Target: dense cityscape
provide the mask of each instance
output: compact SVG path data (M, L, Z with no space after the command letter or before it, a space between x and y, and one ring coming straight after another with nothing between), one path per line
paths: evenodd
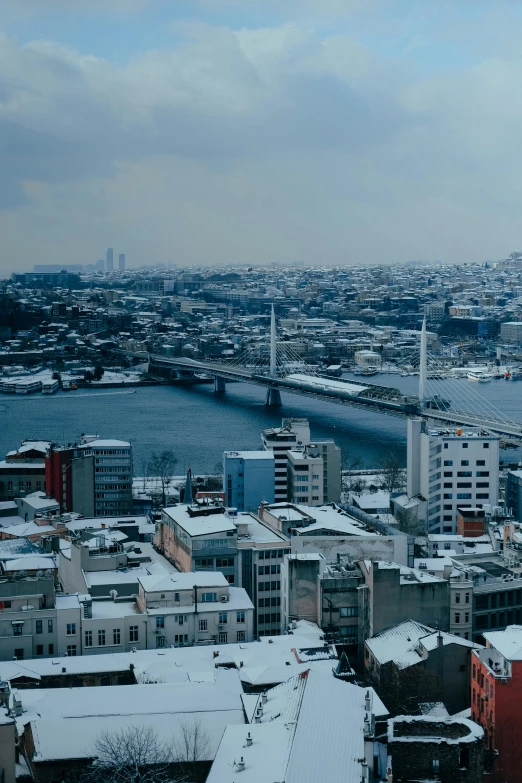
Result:
M4 774L48 781L87 777L99 766L110 778L117 764L132 764L132 747L141 746L152 779L208 781L311 780L341 765L347 780L482 780L517 781L518 730L513 731L522 643L522 471L518 467L517 379L522 375L522 254L516 251L494 264L437 268L418 263L395 267L177 269L173 267L126 269L123 253L115 271L112 250L88 268L35 266L33 272L15 273L1 281L1 399L3 415L18 414L37 397L45 407L78 394L101 401L106 394L140 394L143 418L150 400L163 389L192 393L203 386L223 405L230 383L238 395L250 382L263 386L258 392L282 422L259 431L257 445L238 435L222 443L222 455L212 474L198 470L198 444L192 466L179 466L175 437L139 463L116 426L63 442L57 424L55 437L43 441L27 430L20 442L8 443L0 468L1 668L6 712ZM352 407L375 417L392 412L399 420L406 444L365 465L330 438L317 437L306 416L285 417L288 394L304 395L298 404L305 410L311 395L341 420ZM515 416L498 416L513 399Z
M520 182L522 4L507 0L448 3L423 0L1 0L0 10L0 783L521 783L522 683L522 274Z

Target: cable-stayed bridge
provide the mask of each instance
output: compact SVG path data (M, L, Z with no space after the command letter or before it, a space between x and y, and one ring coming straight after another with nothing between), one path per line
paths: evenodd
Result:
M231 361L211 361L152 354L148 355L149 372L173 380L190 383L202 377L213 379L215 392L225 392L227 382L244 382L266 388L266 405L281 406L281 391L346 405L371 409L377 412L401 416L418 416L431 421L434 427L473 427L500 436L504 439L522 443L522 424L512 420L480 395L472 383L459 382L457 392L454 383L450 392L441 375L443 366L437 357L429 357L426 347L426 326L422 329L420 350L410 362L418 367L419 386L418 395L406 394L398 389L378 384L327 377L314 367L308 366L288 342L276 340L275 316L272 312L270 344L262 341L250 345Z

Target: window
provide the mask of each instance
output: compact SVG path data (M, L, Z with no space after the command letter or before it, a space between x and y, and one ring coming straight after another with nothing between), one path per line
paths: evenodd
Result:
M489 449L489 443L483 443L483 448L485 449Z
M177 591L174 595L174 600L175 602L179 602L180 600L180 593L178 592Z
M113 644L116 645L120 645L121 641L121 632L119 628L115 629L113 629Z
M470 482L458 482L457 484L457 488L464 489L470 488L472 487L472 483Z
M217 600L217 593L215 592L204 592L201 597L201 601L204 602L216 602Z
M105 646L106 640L105 635L105 631L104 629L100 629L99 631L98 629L98 645L101 646Z
M218 640L219 644L224 644L228 643L228 633L226 632L220 632L218 636Z
M460 593L456 593L455 596L455 603L460 603L461 598Z
M469 623L469 612L466 612L465 615L465 623Z
M200 619L199 622L199 631L204 632L208 630L208 621L205 619Z
M461 460L461 466L469 466L469 460Z
M453 476L453 471L445 471L444 473L444 477L447 478L452 478Z
M444 449L448 449L448 443L444 443Z
M476 680L476 664L473 664L473 668L472 673L473 679Z
M228 622L228 613L226 612L220 612L219 615L219 624L227 624Z
M12 491L13 489L13 483L12 481L8 481L7 486L8 491Z
M457 493L457 499L471 499L471 493Z
M453 460L445 460L444 462L444 466L449 466L447 467L453 466Z
M17 623L13 625L13 635L20 636L22 635L23 628L23 624L21 623Z
M54 653L54 644L49 644L48 647L48 653L49 655L53 655Z
M358 608L356 607L341 607L339 611L340 613L340 617L354 617L358 615Z
M37 634L41 634L43 631L43 621L41 620L36 620L35 627L35 633Z
M472 477L472 471L458 471L457 473L457 477Z
M92 647L93 645L93 639L92 630L87 630L89 631L85 631L85 647Z
M160 629L165 627L165 617L163 616L157 616L156 619L156 629Z
M129 641L132 642L138 642L139 640L139 628L137 625L133 625L129 627Z
M239 623L245 623L245 611L237 611L236 614L236 622Z
M456 624L460 624L460 613L455 613L455 622Z
M433 759L432 762L433 773L437 775L438 775L440 767L440 764L438 759Z
M66 634L69 635L75 635L76 633L76 623L68 623L66 627Z
M470 594L471 593L467 592L465 594L465 603L469 603L470 601Z
M246 638L246 635L244 630L240 630L242 631L237 631L236 636L236 642L245 642Z
M39 656L43 655L44 649L43 645L41 644L36 646L36 655Z
M67 656L71 657L75 657L76 655L77 646L75 645L68 645L67 648Z
M14 658L17 660L23 660L24 658L24 649L22 648L15 648L14 653Z
M451 500L453 496L452 497L452 493L446 493L443 495L444 499L446 499Z
M42 481L36 481L36 491L41 491L42 489Z

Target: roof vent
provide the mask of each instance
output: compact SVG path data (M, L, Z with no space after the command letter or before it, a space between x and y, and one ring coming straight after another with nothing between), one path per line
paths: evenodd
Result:
M238 772L246 770L245 769L245 764L244 759L245 758L241 757L240 761L236 763L237 770Z
M253 744L253 742L250 731L248 732L246 740L246 746L249 747Z

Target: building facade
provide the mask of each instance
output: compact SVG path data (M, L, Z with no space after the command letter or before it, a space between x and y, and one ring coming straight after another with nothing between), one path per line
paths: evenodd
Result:
M478 430L463 431L459 429L451 430L429 430L421 419L408 419L407 469L407 492L410 497L420 496L428 501L427 533L457 533L457 508L473 508L498 505L499 489L499 437L483 434Z
M227 506L235 508L239 511L256 511L262 502L274 503L275 475L275 464L274 455L268 450L263 451L232 451L224 452L224 488Z

